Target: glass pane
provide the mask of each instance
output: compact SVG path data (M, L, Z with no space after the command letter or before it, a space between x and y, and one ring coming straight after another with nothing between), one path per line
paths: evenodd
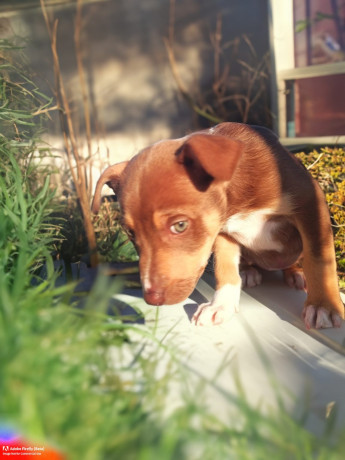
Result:
M345 74L331 76L307 78L287 82L287 111L288 133L288 137L330 136L345 135Z
M295 50L295 67L301 67L343 61L345 60L345 4L344 0L294 0Z

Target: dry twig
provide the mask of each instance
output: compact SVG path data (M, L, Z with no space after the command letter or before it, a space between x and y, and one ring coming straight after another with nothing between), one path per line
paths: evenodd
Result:
M66 93L60 65L59 57L57 51L57 32L58 20L52 21L49 16L44 0L40 0L43 14L47 28L49 34L53 58L57 104L59 111L62 130L67 157L70 170L82 211L92 266L97 265L98 261L96 237L93 226L86 177L86 168L84 158L80 155L69 101ZM76 42L80 44L78 41L80 37L80 12L81 2L78 0L78 12L77 17L78 27L76 27L75 38ZM81 58L77 56L79 75L81 81L85 82ZM91 130L87 130L87 134L89 153L91 152ZM84 99L85 119L89 121L89 115L88 106ZM85 97L86 93L84 87L83 96ZM78 54L80 55L80 46Z

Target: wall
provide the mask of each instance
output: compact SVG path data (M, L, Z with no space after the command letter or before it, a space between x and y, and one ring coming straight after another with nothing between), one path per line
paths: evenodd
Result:
M226 60L220 64L228 66L230 75L237 78L240 83L243 67L238 64L238 52L232 62L230 51L234 54L234 39L245 34L252 49L241 41L239 52L242 61L249 62L254 56L259 60L268 49L267 7L266 0L193 0L172 2L168 0L109 0L86 3L83 8L83 25L82 44L93 116L93 136L95 143L93 149L99 151L99 167L108 160L112 163L129 157L145 146L162 138L180 136L200 126L200 118L195 115L178 93L171 71L163 38L169 35L173 5L175 20L174 47L181 77L192 95L206 92L212 87L215 65L211 38L215 32L217 20L222 19L222 45L225 45L220 58ZM30 64L37 76L44 91L51 93L54 85L53 67L48 36L40 8L31 7L2 13L2 22L9 36L12 32L28 38L26 53ZM70 5L56 6L50 11L58 21L58 50L68 95L75 104L75 116L80 133L85 132L82 114L77 110L81 105L81 92L76 66L74 40L75 2L71 1ZM48 140L59 153L63 151L58 118L55 113L49 127ZM267 123L262 117L262 125ZM98 135L104 140L98 141Z

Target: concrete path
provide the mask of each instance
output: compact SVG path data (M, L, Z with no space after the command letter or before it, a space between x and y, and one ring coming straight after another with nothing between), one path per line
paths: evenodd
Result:
M212 273L205 273L190 299L178 305L156 307L148 306L140 296L140 289L128 290L115 296L115 301L120 303L123 312L128 314L133 306L145 313L142 328L154 332L158 344L173 344L178 362L185 371L191 387L197 389L201 382L207 382L202 391L204 402L217 417L226 421L236 405L236 395L244 393L249 403L267 412L282 404L291 415L298 418L308 413L305 424L308 429L318 435L322 435L330 413L336 414L336 428L342 431L345 427L345 322L340 329L306 330L300 316L306 293L290 289L284 284L281 273L264 273L263 285L241 292L240 313L221 326L199 327L191 325L190 320L198 304L213 297ZM181 387L171 385L171 408L167 407L167 413L183 402ZM81 265L79 275L84 281L82 288L89 287L96 273ZM163 352L155 372L155 378L164 378L169 359ZM114 364L118 358L114 350ZM155 345L151 343L150 354ZM140 344L141 337L135 337Z

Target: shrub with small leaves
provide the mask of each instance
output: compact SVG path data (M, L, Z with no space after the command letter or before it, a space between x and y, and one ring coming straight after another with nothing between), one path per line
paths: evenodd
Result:
M325 147L318 150L314 150L309 153L298 153L297 155L310 172L315 179L317 179L325 194L330 211L334 233L334 238L339 279L341 288L345 289L345 166L345 149L340 147L331 148Z
M98 249L102 259L107 262L134 262L138 261L138 254L129 236L121 225L121 220L120 211L117 203L105 200L98 215L94 216L94 225L97 239Z

